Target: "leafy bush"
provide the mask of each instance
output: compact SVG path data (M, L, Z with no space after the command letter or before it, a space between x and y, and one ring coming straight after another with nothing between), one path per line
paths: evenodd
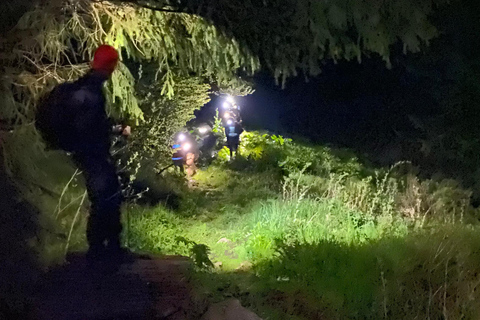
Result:
M138 152L141 156L139 161L155 159L157 163L157 169L158 169L170 164L171 152L171 140L175 133L185 126L186 123L194 117L194 111L199 109L209 101L210 86L206 84L199 78L181 78L175 79L176 85L173 98L168 98L164 96L159 82L155 80L155 74L151 72L143 76L137 87L140 98L140 107L144 113L145 121L135 128L135 131L131 138L129 149Z

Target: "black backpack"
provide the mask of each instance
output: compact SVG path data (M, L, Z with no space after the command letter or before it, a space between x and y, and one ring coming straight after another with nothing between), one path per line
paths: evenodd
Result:
M69 106L69 102L74 94L79 89L77 83L62 83L41 99L37 107L35 118L35 126L40 133L46 144L48 149L59 149L67 151L73 151L76 142L78 138L74 123L78 111Z

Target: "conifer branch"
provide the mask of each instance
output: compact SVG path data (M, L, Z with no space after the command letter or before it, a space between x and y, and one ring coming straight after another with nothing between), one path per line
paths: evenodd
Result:
M140 1L130 0L116 0L114 1L109 1L107 2L114 3L126 3L130 4L147 9L154 11L164 12L169 13L189 13L188 10L178 8L178 9L173 8L161 7L154 6ZM92 2L101 3L106 2L108 1L100 0L92 0Z

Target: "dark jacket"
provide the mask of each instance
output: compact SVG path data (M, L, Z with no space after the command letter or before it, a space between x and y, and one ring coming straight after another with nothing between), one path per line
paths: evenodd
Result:
M185 153L182 149L175 151L172 156L172 160L175 165L182 165L185 161Z
M67 151L79 153L108 152L110 145L110 136L112 125L107 116L105 108L105 100L103 92L103 84L106 79L100 74L91 71L83 77L74 82L61 84L54 89L42 103L37 110L36 126L50 147Z
M234 139L239 138L240 135L243 131L243 129L241 125L237 122L236 122L231 125L226 125L225 128L225 132L227 139L232 138Z

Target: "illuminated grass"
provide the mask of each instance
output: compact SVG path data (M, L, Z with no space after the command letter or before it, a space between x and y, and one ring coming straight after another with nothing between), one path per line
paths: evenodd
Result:
M268 319L295 315L302 319L316 319L322 314L330 319L377 319L382 318L405 319L419 315L419 319L438 318L445 314L453 319L474 319L473 314L479 310L477 287L480 282L480 233L473 227L439 225L423 230L409 230L405 222L387 217L363 220L361 213L347 208L336 201L305 200L300 203L272 200L267 202L257 201L240 215L232 209L220 213L217 217L202 221L195 217L179 217L176 213L158 208L142 211L138 209L132 210L131 244L134 249L169 254L189 254L189 247L176 239L179 235L194 242L208 245L211 249L210 259L214 262L222 262L222 270L203 274L201 280L213 296L235 295ZM253 266L248 274L229 273L245 261L253 262Z
M130 207L129 245L132 249L157 253L191 255L194 244L204 244L210 248L208 256L217 267L195 273L202 291L214 300L235 296L266 319L440 319L477 319L480 315L480 297L477 288L480 283L480 231L476 218L478 210L469 206L469 193L451 181L423 181L411 176L400 176L394 171L403 164L387 170L367 170L348 154L336 155L325 148L294 147L269 150L273 146L257 137L255 149L266 153L257 160L240 159L230 163L220 161L197 174L194 188L181 190L181 205L175 212L161 207L146 209Z

